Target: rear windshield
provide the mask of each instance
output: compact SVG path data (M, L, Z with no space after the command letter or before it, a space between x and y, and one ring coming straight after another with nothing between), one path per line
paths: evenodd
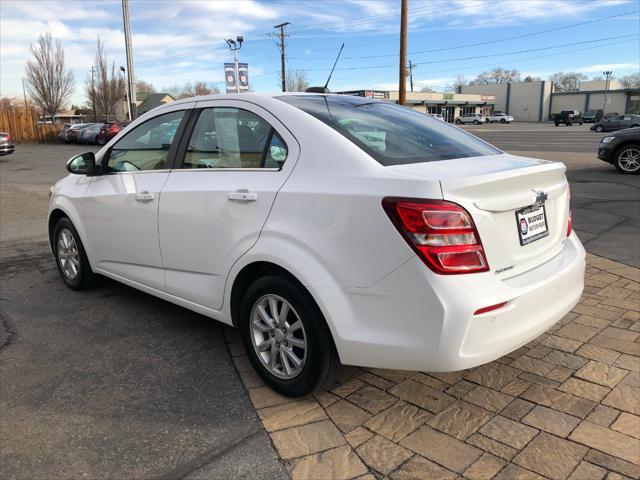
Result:
M495 155L503 152L458 128L426 115L392 103L345 95L292 95L275 97L282 101L298 108L324 122L358 146L381 164L385 166L417 163L478 156Z

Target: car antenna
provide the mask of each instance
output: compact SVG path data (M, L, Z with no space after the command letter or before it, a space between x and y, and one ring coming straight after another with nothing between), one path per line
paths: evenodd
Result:
M340 49L329 76L324 86L325 87L310 87L305 90L305 92L312 93L330 93L328 86L333 73L344 47L344 42L343 42Z

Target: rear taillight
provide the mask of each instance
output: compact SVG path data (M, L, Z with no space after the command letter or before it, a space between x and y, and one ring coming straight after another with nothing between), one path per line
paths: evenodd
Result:
M572 216L570 207L570 203L571 197L570 189L568 186L568 194L569 210L568 217L567 232L566 236L569 237L572 231Z
M382 200L382 206L400 233L428 267L435 272L441 274L451 274L474 273L488 271L489 267L479 235L471 217L465 209L454 203L436 200L421 200L389 197Z
M6 141L7 143L11 142L11 137L9 133L7 133L6 137Z

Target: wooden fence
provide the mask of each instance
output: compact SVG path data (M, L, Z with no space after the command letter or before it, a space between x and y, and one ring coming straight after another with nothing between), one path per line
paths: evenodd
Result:
M59 124L38 124L39 116L35 109L13 108L9 109L0 109L0 131L7 132L11 135L12 141L17 144L32 143L51 143L57 141L57 135L62 126Z

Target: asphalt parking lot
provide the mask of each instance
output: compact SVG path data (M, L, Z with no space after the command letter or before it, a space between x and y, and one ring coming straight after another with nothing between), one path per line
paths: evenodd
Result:
M0 158L0 317L2 324L0 331L0 470L5 478L278 478L287 477L235 371L221 327L203 317L106 279L91 292L77 293L62 287L47 247L45 221L49 185L65 175L65 159L88 148L63 145L18 146L15 154ZM620 176L613 167L595 159L595 146L601 136L587 131L588 127L513 124L464 127L509 152L565 162L571 184L574 227L590 252L630 265L640 266L640 177Z

